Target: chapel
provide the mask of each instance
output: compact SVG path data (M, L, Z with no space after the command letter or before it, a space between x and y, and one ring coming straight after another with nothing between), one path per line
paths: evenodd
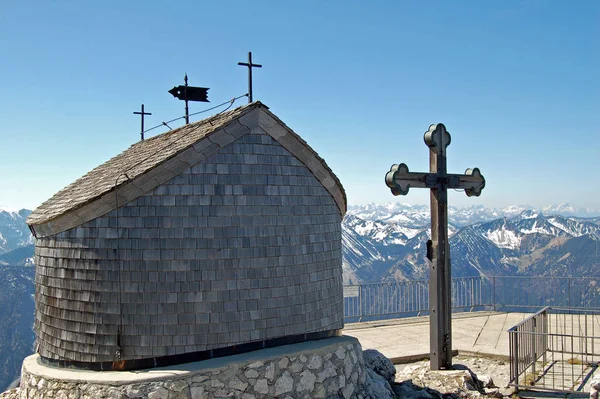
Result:
M341 221L346 211L346 196L341 183L322 158L309 145L260 102L255 102L138 142L66 187L35 209L26 221L36 239L35 259L36 349L42 362L55 366L102 370L128 370L179 363L285 344L341 335L343 317Z

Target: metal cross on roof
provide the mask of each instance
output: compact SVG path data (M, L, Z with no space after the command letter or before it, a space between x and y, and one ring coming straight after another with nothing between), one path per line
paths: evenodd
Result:
M133 114L139 114L141 117L141 139L143 142L144 138L144 119L145 115L152 115L152 113L146 113L144 110L144 104L142 104L141 107L141 112L133 112Z
M394 195L406 195L411 187L431 189L430 201L431 205L431 232L432 244L428 252L431 252L431 262L429 286L430 326L430 366L432 370L450 369L452 365L451 304L451 267L448 234L447 189L464 189L467 196L479 196L485 185L485 180L478 168L467 169L464 175L447 173L446 148L450 144L451 138L444 125L440 123L430 126L423 139L430 150L430 173L410 172L406 164L393 165L385 177L386 184Z
M252 68L254 67L258 68L262 68L262 65L258 64L253 64L252 61L252 54L250 51L248 54L248 63L237 62L239 66L247 66L248 68L248 101L249 103L253 102L252 83Z

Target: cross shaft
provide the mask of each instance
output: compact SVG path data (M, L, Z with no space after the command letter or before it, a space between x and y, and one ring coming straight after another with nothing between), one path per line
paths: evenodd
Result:
M248 63L237 62L239 66L244 66L248 67L248 102L251 103L253 102L252 83L252 68L262 68L262 65L258 64L253 64L252 61L252 54L250 51L248 54Z
M141 107L141 112L133 112L133 114L137 114L141 116L141 139L143 142L144 138L144 117L147 115L152 115L152 113L146 113L144 110L144 104L142 104Z
M467 169L464 175L447 173L446 148L450 143L451 137L442 123L435 125L431 125L424 136L424 140L430 151L430 173L410 172L405 163L392 165L385 177L386 184L391 190L393 195L406 195L411 187L430 189L431 222L431 233L432 245L428 245L428 252L427 257L431 256L429 291L430 317L430 366L432 370L450 369L452 365L451 302L451 265L448 235L447 191L449 188L464 189L467 196L479 196L485 185L485 180L478 168Z

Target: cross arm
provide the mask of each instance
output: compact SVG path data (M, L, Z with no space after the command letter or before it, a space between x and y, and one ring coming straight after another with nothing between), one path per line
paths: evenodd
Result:
M253 64L238 62L238 65L241 66L253 67L262 68L262 65L260 64Z
M485 186L485 179L478 168L470 168L465 171L465 174L461 175L455 174L451 174L447 175L447 188L460 189L464 189L467 196L479 196L481 192Z
M411 187L416 188L423 188L438 189L442 188L459 189L464 189L467 196L479 196L485 185L485 179L478 168L471 168L466 170L464 174L449 174L441 175L433 173L410 172L406 164L402 163L392 165L389 172L385 176L386 185L390 188L393 195L407 195Z
M388 171L385 177L386 185L390 188L393 195L407 195L411 187L422 188L429 188L428 181L431 174L429 173L409 172L408 166L404 163L392 165L389 172Z

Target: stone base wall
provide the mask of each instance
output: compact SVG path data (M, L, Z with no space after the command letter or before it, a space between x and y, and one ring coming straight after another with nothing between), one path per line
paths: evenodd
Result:
M131 372L117 372L113 371L97 372L55 368L40 364L38 354L26 358L23 364L20 389L1 394L0 398L36 399L43 398L69 399L73 398L92 399L102 398L127 399L139 398L162 399L238 398L245 399L274 398L331 398L360 399L364 397L361 392L366 376L361 346L355 338L345 336L261 350L249 353L176 366Z

